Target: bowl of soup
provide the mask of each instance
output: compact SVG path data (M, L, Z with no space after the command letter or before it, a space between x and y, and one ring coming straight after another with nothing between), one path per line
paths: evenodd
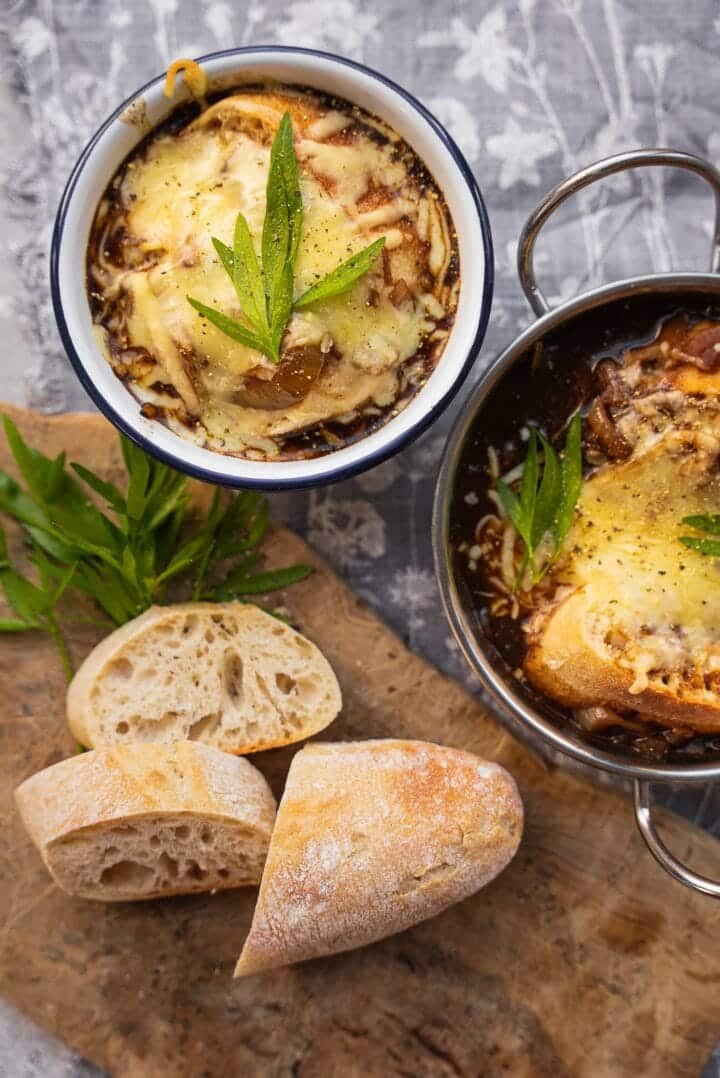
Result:
M71 362L94 402L122 432L173 466L202 479L228 485L280 488L325 483L352 475L394 453L428 426L455 395L481 347L492 298L491 236L481 196L468 164L446 131L412 96L376 72L338 57L302 49L236 49L177 65L176 80L157 77L120 106L90 141L71 175L58 212L52 247L51 285L58 326ZM232 253L244 238L248 270L239 280ZM293 179L282 188L282 162L289 156ZM297 233L288 255L287 217Z

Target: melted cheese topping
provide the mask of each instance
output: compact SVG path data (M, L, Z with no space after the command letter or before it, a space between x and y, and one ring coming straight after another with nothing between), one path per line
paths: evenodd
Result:
M122 258L103 255L104 238L91 269L92 287L114 313L106 322L109 351L122 361L125 350L143 348L154 362L145 375L130 382L142 400L152 401L160 384L179 394L178 411L200 420L210 446L234 453L252 449L276 455L282 437L333 420L350 420L364 409L390 409L408 384L407 365L435 331L439 356L447 330L437 331L437 321L451 317L457 291L444 283L453 248L450 222L438 194L415 179L407 147L398 153L398 138L388 131L382 139L352 115L322 107L312 96L272 91L244 92L220 100L178 133L159 134L127 166L117 188L117 200L100 207L99 218L109 236L120 223L123 231ZM242 321L236 293L212 246L213 235L231 243L237 211L244 213L259 250L271 143L285 109L292 111L304 209L304 225L295 275L296 296L379 236L387 236L386 253L348 293L293 315L283 347L321 344L329 359L305 398L285 408L268 410L241 405L233 399L247 375L270 379L278 370L265 356L230 339L200 316L186 300L189 295ZM394 286L403 281L400 302Z
M720 623L717 616L717 596L720 578L717 560L686 548L678 539L694 530L681 522L684 516L716 513L720 504L720 474L716 468L720 441L717 437L714 453L694 445L691 451L681 452L671 438L624 464L607 464L585 482L579 501L576 521L568 537L569 560L562 576L564 582L585 590L587 609L606 645L616 654L619 663L635 673L634 692L646 689L650 673L680 672L686 681L702 680L704 674L720 668Z

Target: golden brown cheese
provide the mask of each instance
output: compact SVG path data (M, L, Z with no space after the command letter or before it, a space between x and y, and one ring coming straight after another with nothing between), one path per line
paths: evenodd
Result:
M530 646L526 673L548 695L563 702L582 700L583 706L633 707L665 723L720 725L720 623L719 618L720 560L684 546L680 537L699 534L682 518L720 513L720 406L713 340L720 337L720 325L703 322L691 328L684 319L673 319L653 344L629 352L604 392L607 417L619 433L625 459L605 461L584 481L562 559L552 571L526 625ZM693 339L704 346L690 352Z
M214 448L263 456L277 455L286 436L326 423L389 410L426 377L428 353L434 362L443 347L456 302L457 287L448 270L455 251L450 218L430 180L398 137L355 108L330 108L313 95L273 90L245 90L219 100L181 130L157 134L121 173L112 198L101 204L89 261L91 290L101 297L97 319L105 329L107 352L124 373L126 351L143 348L152 362L129 382L139 399L201 421L193 436ZM304 209L304 225L295 276L296 297L355 252L384 235L387 251L349 292L292 315L283 348L312 346L328 357L307 396L286 408L247 407L236 395L248 376L272 379L277 369L265 356L234 341L208 323L187 303L187 294L238 319L242 317L234 289L212 246L213 235L230 243L238 210L245 215L258 246L263 224L270 145L285 110L292 113ZM121 227L120 258L105 240Z
M716 560L686 548L678 539L693 530L681 522L684 516L716 513L720 504L720 475L717 466L720 438L716 438L714 454L694 446L692 452L684 452L666 440L626 463L605 465L585 482L578 504L576 521L567 539L568 557L559 578L563 584L584 590L586 617L597 622L599 635L620 665L634 672L633 693L645 689L649 672L681 673L687 680L720 671L720 624L717 599L720 577Z

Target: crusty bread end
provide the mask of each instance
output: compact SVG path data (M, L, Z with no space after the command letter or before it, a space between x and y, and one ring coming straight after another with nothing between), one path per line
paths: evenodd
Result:
M582 708L600 705L616 709L636 710L661 725L677 727L686 723L698 732L711 733L720 731L720 703L716 692L698 688L687 689L663 672L647 678L647 686L640 691L631 691L636 682L636 672L631 668L623 666L618 656L604 640L604 634L595 617L589 612L586 592L578 589L531 622L524 670L531 685L550 699L568 708Z
M277 808L271 790L261 773L249 762L196 743L182 742L172 745L130 745L92 751L62 761L28 778L14 793L23 823L56 883L72 896L109 901L133 900L249 885L259 883Z
M513 858L521 838L523 809L514 780L500 765L486 762L469 753L424 742L383 740L307 746L293 758L271 842L252 926L236 968L236 977L359 947L405 929L475 892L495 877Z
M252 605L235 602L226 604L192 603L152 608L105 638L88 656L75 675L67 696L67 718L72 731L83 746L96 747L135 742L168 742L192 739L238 755L283 745L308 737L325 728L337 715L341 706L341 693L332 668L316 646L292 628Z

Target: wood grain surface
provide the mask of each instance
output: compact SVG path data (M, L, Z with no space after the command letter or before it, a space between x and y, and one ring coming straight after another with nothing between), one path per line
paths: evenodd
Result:
M319 572L287 593L287 603L300 627L323 649L337 671L346 702L341 716L323 736L335 739L391 736L423 738L471 750L501 762L515 774L526 804L527 822L523 844L513 864L484 891L412 930L361 951L235 982L230 977L251 919L255 890L109 906L68 899L52 884L13 807L12 790L23 778L74 751L64 720L64 680L52 645L39 634L0 639L0 927L0 984L4 995L37 1022L116 1076L289 1076L315 1078L358 1076L593 1076L698 1076L720 1032L716 940L720 923L717 905L672 882L653 862L635 831L627 798L548 767L511 739L473 697L410 652L295 535L278 528L267 542L269 563L311 559ZM43 417L11 410L31 443L53 453L64 447L70 456L117 480L121 470L116 435L96 416ZM667 819L664 829L676 849L705 871L720 864L715 841L679 819ZM254 757L279 795L292 751L282 749ZM79 662L95 640L83 626L71 633L71 652ZM3 445L0 467L11 468Z

